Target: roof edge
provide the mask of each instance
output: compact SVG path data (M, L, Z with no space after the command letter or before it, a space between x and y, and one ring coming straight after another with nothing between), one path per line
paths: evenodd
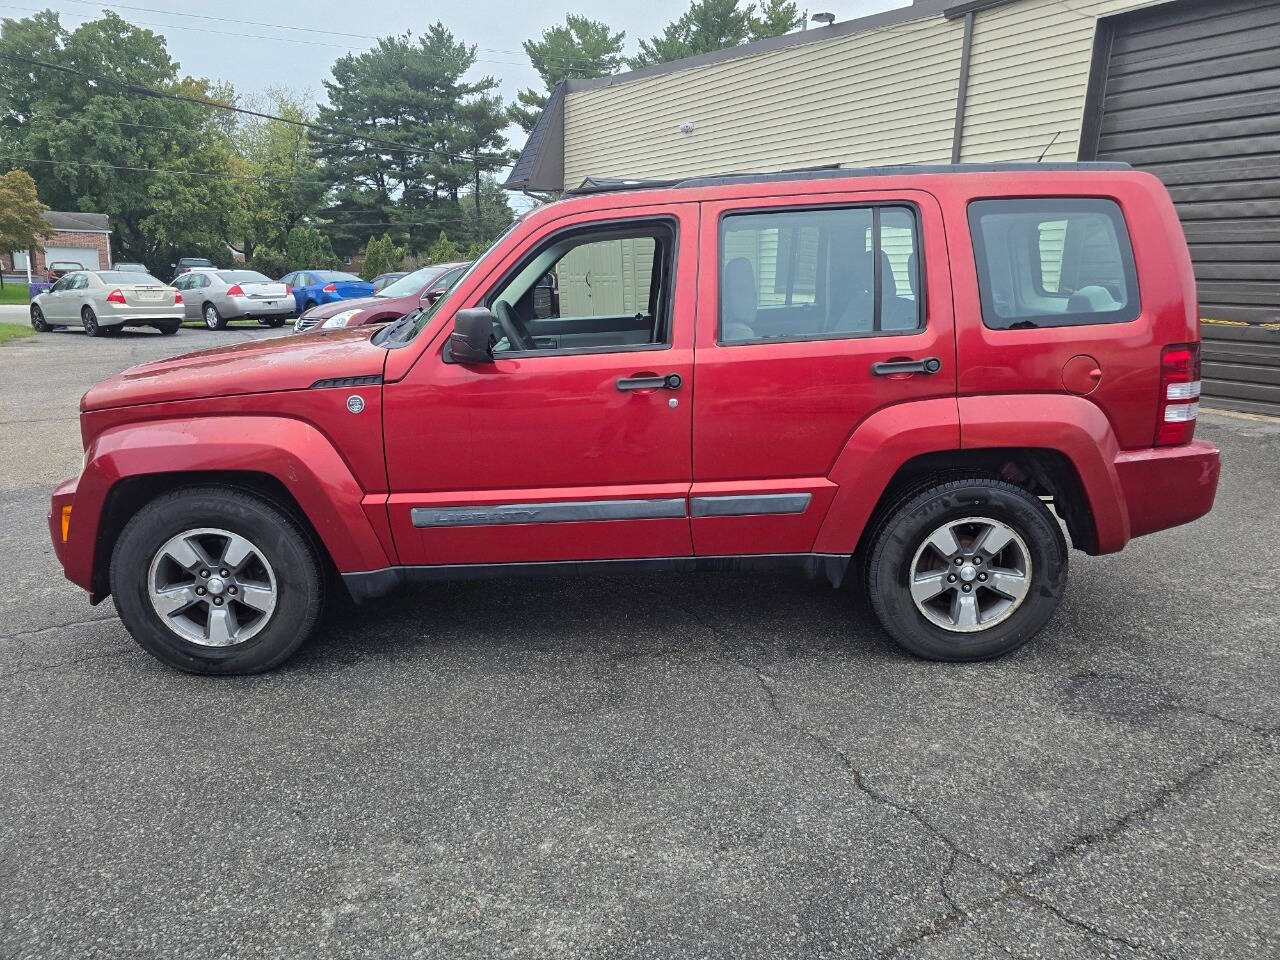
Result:
M622 73L588 79L573 79L565 81L567 93L575 93L615 86L691 69L759 55L800 44L820 42L867 31L947 14L949 8L956 5L955 0L917 0L912 4L825 26L797 31L682 59L643 67ZM1006 3L1014 0L982 0L988 3Z

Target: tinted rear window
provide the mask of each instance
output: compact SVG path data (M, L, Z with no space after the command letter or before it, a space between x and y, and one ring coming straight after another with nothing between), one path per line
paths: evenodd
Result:
M1113 200L1086 198L1039 198L1031 199L974 201L967 210L975 251L984 325L993 329L1019 329L1130 322L1140 314L1138 283L1130 240L1120 208Z
M251 283L274 282L264 275L256 271L242 270L237 271L218 271L217 276L226 283Z
M344 281L365 282L359 277L350 273L335 271L316 271L313 275L325 281Z

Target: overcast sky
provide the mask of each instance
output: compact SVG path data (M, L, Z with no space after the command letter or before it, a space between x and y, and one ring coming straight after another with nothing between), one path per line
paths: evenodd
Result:
M45 7L56 9L68 27L98 16L103 8L113 9L127 20L165 35L170 52L186 73L230 81L241 94L256 94L274 86L284 86L323 100L323 82L333 61L344 53L369 48L374 37L411 30L416 33L439 19L460 39L478 46L476 74L489 73L500 81L503 98L509 101L520 88L540 83L521 48L522 41L561 21L568 10L600 19L626 32L626 54L635 52L640 38L650 37L687 8L690 0L649 0L631 4L605 0L577 0L571 5L543 0L472 0L436 4L407 0L239 0L128 0L118 3L73 0L0 0L0 17L22 17ZM833 12L839 21L910 3L904 0L801 0L801 8Z

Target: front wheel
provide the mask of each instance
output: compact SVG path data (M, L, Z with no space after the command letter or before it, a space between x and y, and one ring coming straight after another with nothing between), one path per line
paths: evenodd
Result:
M1058 604L1067 583L1067 546L1059 524L1041 500L1013 484L990 478L970 478L938 483L921 490L887 516L873 536L867 571L867 592L881 625L901 647L924 658L948 661L982 660L1000 656L1022 646L1044 626Z
M52 328L47 322L39 305L32 305L30 312L31 314L31 324L34 330L38 332L49 332Z
M245 491L220 486L176 490L147 504L124 527L111 556L110 583L116 608L127 629L140 645L164 663L183 671L205 674L249 674L271 669L289 658L310 635L322 610L325 578L314 546L296 521L274 504Z
M96 337L100 335L102 330L92 309L86 306L82 310L81 314L82 326L85 334L89 337Z

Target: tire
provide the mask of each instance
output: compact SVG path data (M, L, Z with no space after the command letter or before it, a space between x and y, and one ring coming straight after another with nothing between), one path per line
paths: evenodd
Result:
M138 644L165 664L187 672L211 675L250 674L272 669L292 656L311 634L320 617L325 597L325 577L320 558L306 531L278 506L249 492L229 487L210 486L175 490L147 504L127 523L112 552L109 574L114 603L123 622ZM249 551L239 547L242 563L221 568L217 562L234 543L248 543ZM166 594L152 588L169 588L167 596L179 598L163 618L157 608ZM175 554L189 562L180 564Z
M156 324L155 327L161 334L167 336L176 334L182 324L178 321L174 321L168 323Z
M87 306L81 310L81 320L84 333L89 337L96 337L102 334L102 329L98 324L96 316L91 308Z
M266 326L275 329L282 327L286 321L286 317L276 317L268 318L265 322Z
M299 315L303 314L307 311L317 306L316 302L308 299L305 303L301 312Z
M30 309L31 319L31 324L34 330L41 333L51 331L52 327L47 322L44 317L42 310L38 305L32 305Z
M225 328L227 324L226 318L222 317L216 306L212 303L205 303L202 308L202 316L208 329L213 330L221 330Z
M899 646L922 658L944 661L975 661L998 657L1021 647L1045 625L1064 593L1068 570L1067 545L1060 526L1043 502L1018 486L993 478L967 477L936 482L921 489L889 511L873 533L866 569L866 591L879 622ZM994 555L984 550L982 544L1001 547Z
M121 334L123 330L123 324L111 325L100 325L100 330L102 334L108 337L115 337Z

